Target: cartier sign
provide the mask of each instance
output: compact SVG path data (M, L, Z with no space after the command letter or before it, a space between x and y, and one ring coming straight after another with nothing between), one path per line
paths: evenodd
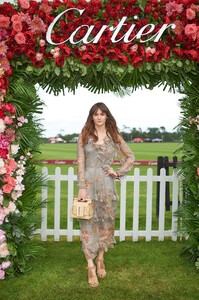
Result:
M170 27L173 29L175 28L175 24L163 24L158 31L153 34L155 28L154 24L150 23L144 26L135 34L133 38L130 38L131 35L136 28L136 24L132 24L124 34L122 37L118 38L118 35L122 29L123 33L125 28L126 23L125 22L127 18L126 16L123 16L117 25L117 26L102 25L98 33L93 37L92 32L95 26L96 25L88 25L84 24L76 28L71 34L67 40L56 43L51 40L51 34L56 23L61 19L62 15L71 10L77 11L80 15L80 16L84 13L85 9L69 8L58 15L49 26L46 35L47 42L53 45L59 45L68 42L72 44L76 44L80 43L86 44L91 43L95 44L98 43L103 34L108 27L112 34L110 38L112 43L116 43L121 41L124 43L128 43L133 41L137 39L140 43L144 43L149 41L158 42L165 31ZM86 33L85 33L84 37L78 40L75 38L81 28L87 29ZM136 19L136 16L133 18Z

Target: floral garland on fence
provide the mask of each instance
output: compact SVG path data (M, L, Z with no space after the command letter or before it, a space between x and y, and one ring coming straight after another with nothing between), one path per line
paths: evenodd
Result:
M24 72L32 78L33 85L39 79L44 86L53 86L55 90L60 90L59 81L62 86L72 88L77 87L78 83L87 86L89 75L92 83L102 77L111 78L112 89L107 87L107 91L114 90L114 86L134 87L135 81L126 79L137 70L141 79L139 85L150 83L155 85L160 80L153 78L154 72L165 76L170 72L176 77L177 71L185 77L189 74L196 74L199 61L199 6L197 0L190 1L186 0L164 1L152 0L144 1L130 0L117 1L81 0L77 1L65 0L56 0L50 1L46 0L36 1L18 0L16 4L3 3L0 7L0 174L1 178L0 185L0 279L4 279L6 273L12 265L12 260L15 254L16 249L9 232L9 220L12 215L21 213L19 209L21 196L24 190L23 180L26 170L27 158L31 158L30 151L24 155L20 155L19 143L20 139L20 128L28 120L23 116L18 116L15 106L6 99L12 100L7 95L11 78L15 78L18 71L23 78ZM79 42L72 44L68 42L63 43L73 33L74 29L82 24L95 25L95 29L91 34L96 35L104 24L116 27L123 16L127 16L126 24L118 34L118 39L122 37L131 26L133 21L136 29L129 35L133 42L123 43L124 42L110 43L111 30L107 28L97 44ZM168 24L175 24L175 28L169 28L167 33L163 34L161 40L154 42L141 42L135 37L141 28L150 23L155 24L154 32L158 32L161 23ZM54 42L60 44L55 46L46 42L46 31L57 15L70 8L85 9L81 17L77 11L69 11L55 24L51 37ZM86 34L85 28L80 28L75 37L80 42ZM100 82L96 89L100 90ZM192 118L191 122L195 122Z

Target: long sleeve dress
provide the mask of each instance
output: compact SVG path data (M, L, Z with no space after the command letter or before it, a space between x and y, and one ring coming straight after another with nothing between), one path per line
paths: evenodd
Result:
M86 259L94 259L100 249L106 251L113 246L115 242L114 235L114 229L116 210L116 204L117 196L115 182L113 177L105 175L103 171L103 168L111 165L117 154L121 160L121 167L117 171L120 176L124 176L132 167L135 159L131 150L122 138L120 138L120 143L117 144L107 135L101 144L94 143L93 138L89 138L88 143L83 146L81 133L78 140L78 151L77 155L78 165L78 189L86 189L87 197L93 199L92 203L94 211L94 215L92 219L88 220L80 220L81 239L82 243L82 249L85 255Z

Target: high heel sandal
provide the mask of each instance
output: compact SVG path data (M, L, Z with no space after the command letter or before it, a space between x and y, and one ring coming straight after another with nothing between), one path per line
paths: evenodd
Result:
M97 273L98 277L103 278L107 277L106 276L106 272L105 268L104 261L103 259L96 259L97 269Z
M90 267L87 267L88 271L88 282L91 287L98 287L99 284L98 279L96 275L96 267L94 266Z

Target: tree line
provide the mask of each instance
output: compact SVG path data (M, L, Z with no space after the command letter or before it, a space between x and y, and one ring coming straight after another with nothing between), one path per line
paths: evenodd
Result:
M121 131L120 131L123 137L126 142L130 142L134 140L133 139L137 138L141 138L145 141L151 141L151 140L156 138L160 139L164 142L176 142L181 141L181 133L180 129L176 129L175 131L169 132L168 132L164 126L158 127L150 127L145 131L144 131L140 128L134 128L136 127L131 128L124 125L123 126L123 127ZM67 134L59 133L56 136L57 138L61 138L65 143L76 142L76 139L79 135L79 133ZM44 143L49 142L49 139L43 137L42 140Z

